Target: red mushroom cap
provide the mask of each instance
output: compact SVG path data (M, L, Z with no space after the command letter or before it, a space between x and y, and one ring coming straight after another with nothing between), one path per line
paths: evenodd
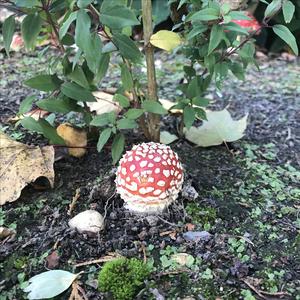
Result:
M150 142L151 143L143 143L139 145L135 145L131 150L126 152L120 161L117 171L116 184L117 192L125 202L128 209L138 212L160 212L176 199L183 183L183 170L177 154L168 146L162 144Z
M261 25L259 23L251 13L247 12L245 14L250 18L252 19L250 20L231 20L231 22L235 23L244 28L249 30L250 32L254 32L260 29L261 29ZM259 33L258 31L257 35Z

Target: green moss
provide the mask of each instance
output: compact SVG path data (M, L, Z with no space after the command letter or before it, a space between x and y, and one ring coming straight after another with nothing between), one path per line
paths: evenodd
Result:
M186 206L186 210L187 214L191 217L192 221L198 224L201 224L202 226L213 225L215 222L216 217L217 217L215 208L209 207L202 207L196 203L191 203Z
M150 271L148 267L141 261L134 258L130 259L122 258L120 259L114 260L106 263L103 267L99 274L98 281L99 290L103 292L111 292L115 300L128 300L133 299L136 294L139 290L143 284L145 279L150 275Z

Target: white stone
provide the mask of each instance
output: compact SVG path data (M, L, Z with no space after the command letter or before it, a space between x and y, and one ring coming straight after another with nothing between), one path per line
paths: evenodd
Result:
M76 215L76 216L69 220L69 223L68 223L71 228L77 229L80 233L87 232L94 233L98 233L100 230L104 229L104 219L102 215L98 212L94 210L87 210L85 211L80 213Z

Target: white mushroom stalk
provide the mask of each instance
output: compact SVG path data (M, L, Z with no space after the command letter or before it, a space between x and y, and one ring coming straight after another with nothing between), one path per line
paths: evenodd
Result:
M136 145L129 151L125 153L119 163L116 176L116 188L121 197L125 202L125 207L131 211L143 213L160 213L172 203L176 200L183 184L183 169L176 153L167 145L151 142Z

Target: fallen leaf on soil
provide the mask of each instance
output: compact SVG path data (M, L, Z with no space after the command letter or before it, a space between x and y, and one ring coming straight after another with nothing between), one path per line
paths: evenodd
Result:
M184 129L186 139L195 144L199 146L206 147L222 144L224 142L232 142L237 140L243 137L245 130L247 126L247 115L242 118L238 120L233 120L228 110L226 109L220 111L214 111L206 110L207 121L203 119L203 125L199 127L195 127L193 126L189 129Z
M112 94L100 91L96 91L98 92L93 92L93 94L97 101L95 102L86 102L91 111L95 111L97 115L100 115L104 113L115 112L118 114L122 109L122 108L119 104L119 103L113 100L114 95Z
M59 264L60 257L59 256L57 251L54 251L46 258L47 266L49 269L53 269L57 267Z
M167 144L169 144L177 140L179 138L176 135L172 134L167 131L161 131L160 134L160 143Z
M41 109L35 109L33 110L28 112L24 114L18 115L8 119L8 121L13 123L23 119L26 117L31 117L37 121L40 119L44 118L50 114L49 112Z
M14 229L13 231L13 229L1 226L0 227L0 239L4 239L10 236L12 236L16 233Z
M29 284L25 289L24 287L24 292L30 293L27 295L28 299L48 299L56 296L60 294L68 288L73 282L77 278L78 274L74 274L67 271L61 270L53 270L44 272L33 277L29 279Z
M86 152L86 148L79 148L82 147L86 147L87 145L87 135L86 131L72 127L70 124L66 123L58 126L56 130L57 130L57 134L61 137L62 137L68 147L68 153L72 156L79 158L83 156Z
M186 223L188 224L185 224L187 230L190 231L194 230L195 229L195 225L191 223Z
M1 154L0 159L0 164L2 168L0 174L0 205L17 200L19 197L23 188L29 183L34 181L39 177L46 177L49 181L52 187L54 183L54 171L53 167L54 159L54 150L52 146L46 146L42 147L34 146L29 146L13 140L0 131L0 150Z
M176 104L176 103L166 99L159 99L160 102L164 108L172 113L181 113L184 111L181 109L172 109L170 108Z
M181 266L186 266L188 267L192 266L195 260L193 256L189 254L185 253L176 253L171 256L171 260L175 261L177 263Z

